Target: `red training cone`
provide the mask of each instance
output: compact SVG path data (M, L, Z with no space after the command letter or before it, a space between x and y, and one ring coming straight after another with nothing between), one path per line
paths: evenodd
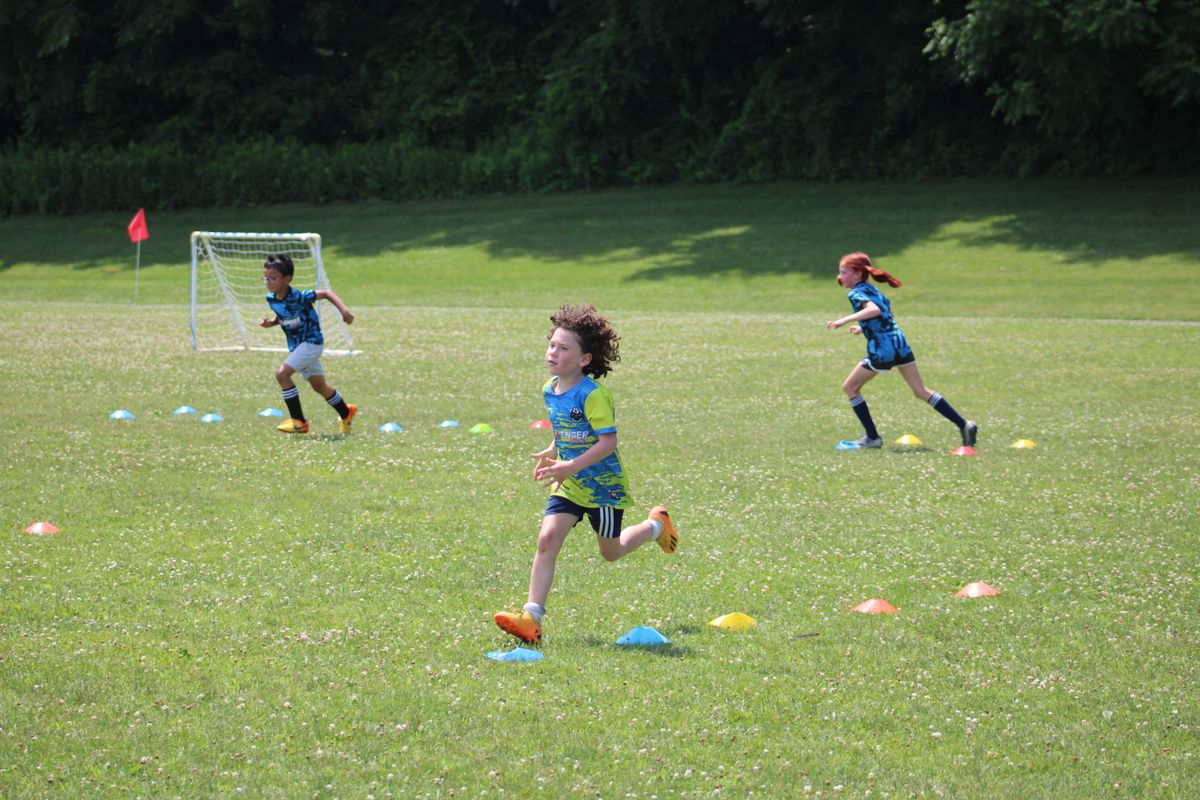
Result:
M973 598L999 595L1000 592L985 582L974 582L966 585L959 590L954 597L963 598Z
M551 423L547 420L538 420L530 424L530 429L547 429L552 428Z
M50 535L59 533L61 530L50 522L41 521L28 526L25 530L26 533L40 535Z
M975 449L969 446L961 446L953 450L951 454L955 456L975 456L976 452Z
M876 598L872 598L854 607L854 611L862 613L877 614L892 614L897 613L897 609L885 600Z

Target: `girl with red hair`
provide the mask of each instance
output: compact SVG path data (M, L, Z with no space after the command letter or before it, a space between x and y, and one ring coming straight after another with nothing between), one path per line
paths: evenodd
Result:
M976 423L965 419L939 394L927 388L922 380L912 351L891 313L890 302L884 294L869 283L869 278L896 288L902 285L899 280L885 271L874 266L866 253L857 252L844 255L840 261L837 282L849 290L848 297L854 310L852 314L826 323L827 329L837 329L849 323L860 323L850 327L851 334L863 334L867 341L867 356L854 367L842 386L866 433L855 442L861 448L880 448L883 441L875 426L865 399L861 393L862 387L878 373L897 368L917 398L926 402L958 427L964 446L974 446L978 428Z

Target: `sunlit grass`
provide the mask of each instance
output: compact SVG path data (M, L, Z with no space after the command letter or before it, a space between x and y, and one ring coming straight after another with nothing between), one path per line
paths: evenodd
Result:
M1197 526L1200 406L1195 324L1101 321L1107 288L1045 321L966 313L932 267L894 295L925 292L901 318L929 384L982 426L978 458L953 458L957 432L889 375L867 389L887 445L881 452L837 453L832 444L859 431L839 387L863 343L822 323L849 307L829 276L671 276L658 303L639 281L613 283L602 271L580 274L576 291L555 294L553 272L525 295L485 247L453 287L382 282L388 255L333 276L357 317L353 334L364 355L325 359L330 381L362 409L352 437L337 437L335 415L302 386L314 434L286 439L255 412L282 403L271 375L277 355L190 352L184 305L79 302L115 294L128 276L48 265L40 295L26 277L0 270L0 284L37 301L0 300L0 796L630 797L1190 796L1196 787ZM567 539L549 606L544 660L536 665L494 664L485 652L510 646L489 616L523 600L544 491L529 479L529 453L542 446L540 387L546 321L557 300L607 297L625 356L609 379L637 508L668 502L684 536L673 558L650 546L613 565L603 561L583 527ZM626 651L613 643L634 625L652 625L672 639L662 651ZM1002 244L960 244L944 265L986 262ZM732 610L754 615L759 626L738 635L705 624ZM859 616L849 608L872 596L900 607L896 617ZM953 592L980 579L1003 591L996 599L956 600ZM226 419L212 426L170 413L184 403ZM1035 293L1030 272L1018 272L998 297ZM1131 318L1175 314L1178 296L1161 308L1132 305ZM64 529L50 538L21 532L40 519ZM905 432L925 443L911 452L889 444ZM794 293L759 301L772 280ZM614 253L629 243L613 235L597 252ZM114 408L132 410L134 422L109 421ZM1018 437L1039 442L1033 451L1007 448ZM490 436L466 432L475 421L493 425ZM402 435L377 431L386 420L404 425Z

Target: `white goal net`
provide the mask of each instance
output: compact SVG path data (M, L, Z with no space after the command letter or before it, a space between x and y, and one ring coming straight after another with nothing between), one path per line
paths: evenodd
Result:
M191 235L191 324L192 346L194 350L245 350L286 351L286 340L278 328L261 328L260 320L272 314L265 300L266 289L263 279L263 264L269 254L286 253L293 261L295 272L291 285L298 290L331 289L321 258L321 236L315 233L249 233L196 231ZM334 305L326 300L316 304L325 341L325 354L356 354L348 329Z

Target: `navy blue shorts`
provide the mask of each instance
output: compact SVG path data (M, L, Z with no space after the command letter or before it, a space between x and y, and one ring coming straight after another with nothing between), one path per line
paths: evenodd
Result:
M603 506L599 507L584 507L560 496L551 496L548 501L544 516L555 514L571 514L577 517L576 523L585 516L589 519L591 526L598 536L602 538L618 538L621 530L624 509Z
M893 353L890 358L884 358L878 355L873 355L869 354L860 361L860 365L869 370L875 372L886 372L896 366L900 366L915 362L915 356L911 350L898 355Z

